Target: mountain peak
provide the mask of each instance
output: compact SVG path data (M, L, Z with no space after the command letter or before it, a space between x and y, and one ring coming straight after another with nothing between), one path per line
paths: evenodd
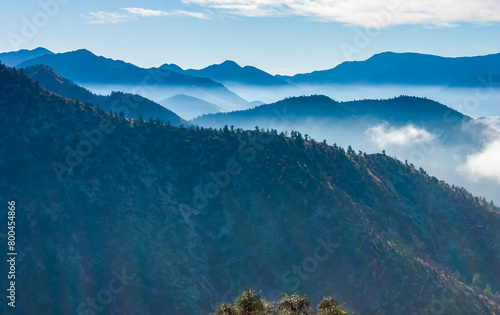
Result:
M166 63L162 65L157 69L165 70L169 70L174 72L181 73L182 75L183 69L181 67L175 64L170 64Z
M25 53L40 54L53 54L53 52L43 47L38 47L31 50L29 49L22 49L15 51L5 52L0 54L21 54Z
M214 64L199 70L187 70L186 72L192 75L211 78L216 81L226 84L235 83L260 86L281 85L287 85L286 82L267 73L255 67L249 66L242 67L234 61L230 60L226 60L220 64Z
M240 69L241 67L235 61L229 60L227 60L217 66L220 66L226 68L233 68Z
M69 52L72 53L83 55L91 55L96 56L95 54L90 51L86 49L80 49L76 50Z
M6 65L11 67L16 66L21 63L27 60L39 57L45 55L50 55L54 54L54 53L42 47L38 47L32 50L24 49L16 51L7 52L3 53L0 53L0 60Z
M48 53L53 54L53 52L43 47L38 47L34 49L33 48L32 52L43 53L41 52L45 53Z

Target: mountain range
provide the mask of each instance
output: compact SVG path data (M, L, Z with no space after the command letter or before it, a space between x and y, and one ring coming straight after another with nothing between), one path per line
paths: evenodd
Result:
M468 179L464 171L458 171L467 161L467 157L484 151L492 140L488 134L486 126L436 102L430 100L408 97L391 100L366 100L362 102L335 102L325 97L314 97L309 99L299 98L292 102L278 103L269 102L273 105L246 112L231 112L226 115L201 117L193 121L201 126L222 128L225 124L247 129L252 129L257 125L263 128L272 128L276 123L276 118L266 119L266 115L274 118L275 110L286 115L286 126L279 121L279 131L298 130L316 139L325 139L330 143L337 143L344 146L351 145L357 149L369 152L379 152L384 149L403 160L407 159L453 183L467 187L477 194L481 194L496 201L497 195L495 189L499 186L494 182L481 182ZM131 102L130 92L139 91L146 92L147 98L157 101L151 102L139 97L135 98L134 106L123 106L115 104L113 111L117 108L126 108L125 117L146 119L158 117L175 125L188 123L180 118L172 116L171 110L184 119L193 119L204 114L223 112L229 112L235 109L260 106L262 102L243 102L236 106L224 96L225 101L215 96L210 88L209 93L195 86L186 86L180 89L158 88L158 86L100 85L106 87L102 94L114 95L114 97L96 100L91 97L83 97L67 85L61 90L39 78L35 78L45 87L54 92L70 98L74 98L103 106L107 111L116 99L120 99L122 104ZM273 95L266 99L274 99L281 93L285 95L304 94L295 86L284 86L276 85L266 86L246 85L242 88L233 84L232 89L239 93L246 92L245 97L249 99L261 98L266 100L262 93L267 91ZM326 84L319 92L334 96L342 94L344 89L340 87L330 88ZM453 162L444 164L446 152L452 152ZM87 52L92 58L115 64L115 61L95 56ZM242 68L231 62L226 62L224 68ZM495 90L490 88L482 90L481 95L487 95ZM336 109L349 109L339 116ZM149 105L145 107L135 107L140 103ZM222 65L215 65L209 69L218 69ZM116 94L117 89L128 93ZM464 98L471 94L465 91ZM172 70L181 71L172 66ZM228 106L220 106L221 102ZM56 82L62 82L59 78Z
M384 154L362 154L306 139L298 131L287 137L276 131L247 131L226 126L220 130L193 126L183 128L154 121L135 120L112 114L90 104L68 99L44 89L20 71L0 65L0 176L1 203L16 199L16 245L23 249L17 257L16 283L30 285L17 292L20 303L16 312L31 314L41 310L49 314L67 314L98 311L107 313L208 314L222 301L232 300L247 287L262 289L265 297L273 300L283 292L306 294L316 305L323 296L332 296L355 314L475 314L500 312L500 274L497 248L500 243L500 208ZM1 304L0 313L8 314L6 302ZM0 262L2 270L8 270L6 259ZM341 107L339 114L348 115Z
M185 70L174 64L165 64L160 67L160 69L166 69L175 72L193 76L211 78L211 79L224 84L235 84L261 86L285 86L290 84L257 68L252 66L241 67L235 61L227 60L220 64L215 64L199 70L191 69Z
M183 69L177 65L166 63L157 68L143 69L125 62L96 56L84 49L73 52L54 54L43 48L38 48L32 51L23 50L0 54L0 59L9 66L24 67L29 65L44 64L49 66L66 77L78 83L89 82L103 82L107 84L119 83L136 84L145 80L145 84L188 85L205 88L217 86L218 81L244 94L242 87L268 89L272 87L285 89L289 92L301 92L300 86L334 84L387 84L434 85L464 87L500 87L500 54L468 57L444 57L415 53L404 53L386 52L377 54L364 61L346 61L331 69L317 71L289 76L273 75L252 66L241 67L233 61L228 60L220 64L215 64L202 69ZM240 106L245 106L246 102L234 97L224 96L231 102ZM245 97L251 97L252 93L246 93ZM200 95L189 95L200 99ZM159 82L154 81L159 78Z
M226 124L250 130L257 126L264 128L276 128L283 131L299 130L313 138L339 144L346 147L350 145L368 152L378 152L384 150L403 160L409 160L452 183L467 187L476 193L496 200L499 187L494 181L476 181L467 176L463 168L468 156L484 151L494 139L491 135L497 134L481 121L475 120L439 103L424 98L402 97L385 100L369 100L350 102L337 102L327 97L319 96L291 98L247 111L200 117L193 121L200 126L221 128ZM28 74L49 90L69 98L76 98L82 101L98 104L107 111L120 112L124 109L126 118L157 118L175 125L189 124L171 111L188 120L207 113L227 112L226 110L212 103L184 94L178 94L156 103L128 93L113 92L110 97L95 96L85 89L69 81L46 66L25 67ZM248 107L263 105L257 101L247 104ZM451 161L445 157L450 154L454 156Z
M217 103L226 108L240 108L249 103L229 90L223 85L210 79L181 74L168 70L156 68L145 69L126 62L97 56L85 49L75 51L55 54L47 54L24 61L15 67L22 68L37 65L46 65L70 80L91 89L98 87L115 87L126 92L132 92L139 91L147 94L141 95L159 101L169 96L186 93L194 97L198 97L208 101ZM157 89L160 95L151 97L147 92L154 93Z
M499 86L500 66L500 53L482 56L450 58L414 53L404 53L384 52L373 56L364 61L350 61L344 62L331 69L296 75L290 77L282 76L278 77L291 83L298 84L394 84L427 85L482 86Z

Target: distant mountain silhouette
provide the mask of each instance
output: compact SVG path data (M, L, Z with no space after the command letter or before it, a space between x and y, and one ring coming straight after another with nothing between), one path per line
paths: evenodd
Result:
M158 68L164 70L169 70L174 72L181 73L181 75L184 71L180 66L173 64L164 64Z
M4 64L10 67L13 67L27 60L45 55L53 54L53 52L41 47L31 50L23 49L18 51L14 51L10 52L0 53L0 61Z
M404 84L427 85L445 85L461 83L466 86L476 86L476 82L467 82L481 76L500 75L500 53L485 56L450 58L414 53L402 53L387 52L374 55L365 61L354 61L344 62L332 69L303 74L298 74L292 77L278 76L277 78L284 79L291 83L314 84L336 83L341 84Z
M215 64L199 70L190 69L186 70L182 70L179 66L172 64L166 64L161 66L160 69L164 69L184 74L209 78L215 81L227 84L235 84L259 86L286 86L290 84L265 72L253 66L248 66L242 67L233 61L228 60L220 64Z
M119 60L115 60L95 55L91 52L85 49L81 49L76 51L42 56L28 60L18 65L18 68L41 64L46 65L50 67L65 77L73 81L81 83L131 84L137 84L143 81L147 84L172 85L197 85L201 87L221 87L221 85L209 79L182 75L168 70L144 69L129 63Z
M181 74L168 70L164 70L156 68L144 69L129 63L119 60L115 60L103 57L98 57L88 50L83 49L75 51L42 56L28 60L17 65L18 69L39 64L47 65L63 76L74 82L84 85L98 84L111 85L118 85L163 87L193 93L192 96L196 97L200 97L209 101L215 101L224 105L224 107L232 107L245 106L248 102L227 89L226 87L219 83L207 78L202 78Z
M299 290L317 304L322 296L332 296L354 314L500 314L500 273L497 250L500 243L500 209L460 189L383 154L361 154L305 139L298 132L287 138L277 132L245 131L228 127L218 130L194 127L182 128L159 123L124 119L88 104L67 99L42 88L19 71L0 65L0 203L16 202L16 243L19 253L16 259L16 312L22 314L68 314L101 312L108 314L209 314L221 302L234 300L246 287L259 288L265 298L278 297L284 292L291 294ZM7 303L0 303L0 314L9 314ZM1 259L0 270L9 270L7 259Z
M99 105L103 110L115 112L119 113L124 110L125 117L132 118L138 118L141 116L146 120L150 118L156 119L157 118L161 119L165 122L169 122L174 125L189 124L170 110L156 103L138 95L119 92L115 92L108 96L98 95L94 94L86 89L77 85L45 65L38 65L24 68L24 73L28 75L33 81L38 81L40 85L50 91L68 98Z
M170 109L185 119L190 119L209 113L215 113L220 112L225 110L218 106L209 102L193 97L182 94L179 94L166 99L160 102L160 104Z

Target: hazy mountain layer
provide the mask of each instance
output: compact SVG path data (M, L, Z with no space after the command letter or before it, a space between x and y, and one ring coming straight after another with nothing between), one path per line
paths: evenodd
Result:
M169 122L174 125L188 124L186 121L170 110L162 106L139 95L120 92L114 92L108 96L97 95L65 78L49 67L44 65L24 67L24 73L28 75L31 79L40 83L40 85L50 91L68 98L77 99L82 102L87 102L98 105L104 110L118 113L123 112L126 118L138 118L142 116L144 120L159 118L165 122Z
M172 110L177 113L182 117L186 119L190 119L209 113L215 113L220 112L225 110L212 103L196 98L182 94L179 94L161 101L160 104Z

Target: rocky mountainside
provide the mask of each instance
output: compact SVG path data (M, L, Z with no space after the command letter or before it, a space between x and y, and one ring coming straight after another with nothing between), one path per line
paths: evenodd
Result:
M123 118L49 92L14 69L0 66L0 176L1 202L16 200L17 265L18 297L17 313L31 314L38 309L50 314L89 314L95 312L137 314L208 314L221 302L232 300L247 287L262 289L265 298L276 300L282 292L307 294L316 305L323 296L331 296L354 314L492 314L500 312L500 276L498 248L500 241L500 213L498 208L383 154L359 155L341 148L304 140L300 133L288 138L272 130L268 132L224 129L184 128ZM8 315L7 305L2 303L0 312ZM7 261L1 260L0 268L7 271Z

